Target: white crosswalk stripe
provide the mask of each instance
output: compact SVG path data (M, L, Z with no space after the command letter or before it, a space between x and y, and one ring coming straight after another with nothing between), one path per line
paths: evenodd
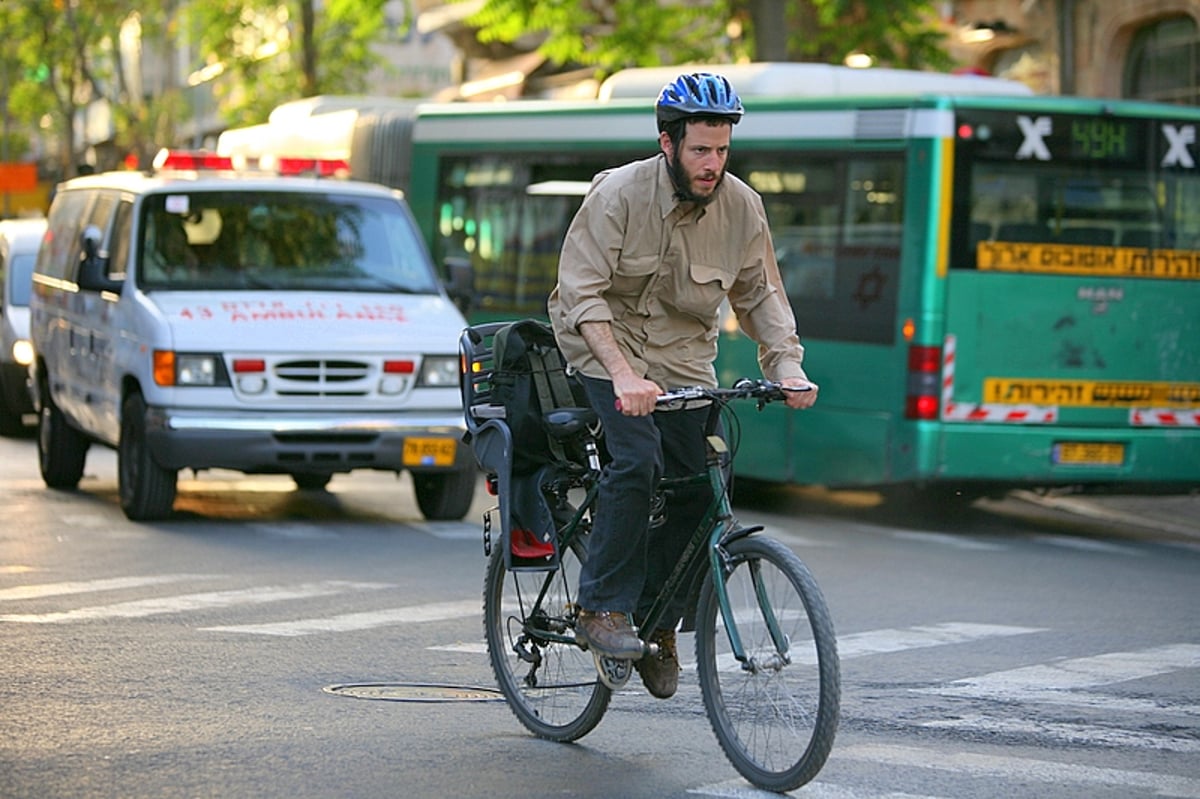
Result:
M968 714L922 722L919 726L931 729L979 730L1009 734L1034 735L1043 738L1053 738L1060 741L1124 748L1145 749L1184 753L1200 753L1200 740L1147 733L1139 731L1093 725L1039 721L1013 717L995 718L979 714Z
M913 689L917 693L935 694L939 696L1091 706L1099 704L1109 708L1145 712L1163 711L1154 701L1097 696L1085 690L1112 684L1159 675L1190 668L1200 668L1200 645L1177 644L1134 651L1109 653L1085 658L1067 659L967 678L927 688ZM1172 712L1200 716L1200 707L1193 705L1173 706Z
M0 615L0 622L10 622L36 624L51 624L93 621L120 618L138 618L155 615L268 603L325 596L351 591L392 587L383 583L361 583L338 581L327 581L293 586L277 586L190 594L124 602L108 605L86 607L56 612Z
M930 750L914 747L867 744L844 747L837 750L837 758L864 761L892 766L953 772L957 777L968 776L978 778L1008 780L1018 783L1039 782L1058 784L1063 783L1112 789L1123 787L1153 791L1160 796L1184 799L1200 799L1200 779L1190 777L1121 769L1089 766L1023 757L1009 757L966 752L939 752L936 758L930 756ZM809 790L807 786L804 790L807 797ZM864 797L878 795L867 793Z
M326 618L311 618L286 622L205 627L200 630L291 637L320 633L347 632L399 624L438 621L478 616L480 612L480 601L468 600L337 615Z
M815 781L804 786L797 794L805 799L946 799L925 794L915 794L891 791L882 793L871 790L861 790L849 787ZM730 780L687 790L689 794L724 799L778 799L779 794L756 789L739 780Z
M125 577L21 586L0 590L0 601L8 601L25 600L85 593L144 587L186 581L208 579L207 575L177 574L133 577Z
M843 659L896 652L919 648L962 643L990 638L1011 636L1043 632L1043 628L950 622L926 626L916 626L904 629L884 629L838 636L838 654Z

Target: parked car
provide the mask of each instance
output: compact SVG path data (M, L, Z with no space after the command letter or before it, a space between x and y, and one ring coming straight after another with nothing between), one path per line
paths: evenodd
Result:
M13 219L0 221L0 435L18 435L24 430L24 416L35 412L27 382L33 351L30 341L29 304L32 274L39 247L46 230L46 219Z
M49 212L49 233L37 259L31 305L35 400L39 415L39 463L44 482L55 489L77 487L92 442L117 449L120 505L131 520L160 519L173 510L178 470L224 468L249 473L289 473L300 489L323 489L333 474L368 468L411 474L419 507L428 519L461 519L471 504L478 471L464 444L456 344L465 321L447 298L402 195L379 185L325 178L235 173L227 160L163 153L152 172L115 172L79 178L61 184ZM281 168L322 171L325 166L280 159Z

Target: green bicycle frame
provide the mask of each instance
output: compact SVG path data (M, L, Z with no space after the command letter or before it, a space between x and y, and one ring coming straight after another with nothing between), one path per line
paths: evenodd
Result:
M708 482L712 495L711 502L675 566L641 624L642 629L654 630L665 614L669 603L684 586L691 586L707 563L713 576L713 583L731 649L736 659L745 667L749 666L745 651L731 607L724 578L726 557L724 547L728 541L754 532L757 528L735 527L723 467L723 459L729 450L721 436L711 435L706 438L708 454L705 473L681 478L666 478L659 484L666 487L695 485ZM757 568L751 567L759 606L779 656L786 656L789 644L767 599ZM599 482L593 479L587 487L584 499L560 531L558 544L561 550L569 547L582 522L587 508L591 507L599 491ZM532 631L544 640L570 644L576 643L574 637L543 629ZM534 607L540 607L555 577L554 572L549 572L534 603ZM708 558L701 556L700 548L706 545Z

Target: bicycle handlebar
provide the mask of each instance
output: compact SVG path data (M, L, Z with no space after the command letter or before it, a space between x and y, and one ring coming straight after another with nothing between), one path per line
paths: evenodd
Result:
M656 401L656 409L670 409L686 407L688 403L700 401L713 401L722 402L734 399L756 399L762 404L783 400L786 392L807 392L812 390L812 386L795 387L764 379L741 378L728 388L710 388L697 386L674 389L657 396ZM616 401L616 409L621 410L621 402L619 397Z

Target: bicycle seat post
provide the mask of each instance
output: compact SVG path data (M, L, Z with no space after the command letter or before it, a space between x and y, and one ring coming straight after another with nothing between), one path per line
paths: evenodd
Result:
M601 468L596 440L594 436L589 436L586 440L584 447L588 468L593 474L599 473Z

